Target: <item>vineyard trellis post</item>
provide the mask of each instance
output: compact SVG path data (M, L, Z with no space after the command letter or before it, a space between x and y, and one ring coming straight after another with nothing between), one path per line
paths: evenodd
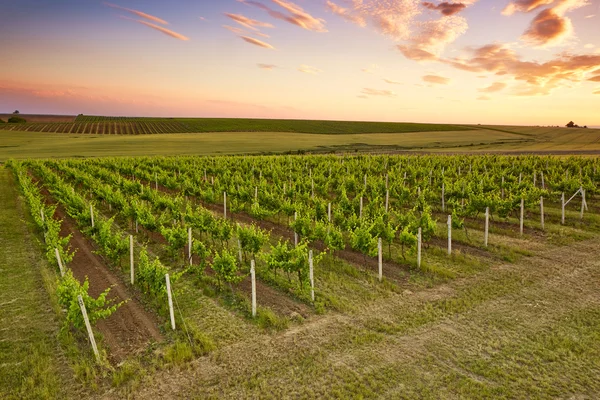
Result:
M564 225L565 223L565 197L564 192L562 192L561 197L561 224Z
M543 197L540 197L540 215L541 229L544 230L545 228L544 212L544 208Z
M250 275L251 273L251 286L252 294L251 292L252 310L252 318L256 317L257 308L256 293L256 286L255 265L255 261L253 258L251 261Z
M297 247L298 245L298 235L296 231L294 231L294 246ZM295 211L294 214L294 219L296 222L297 218L297 211Z
M64 269L60 255L60 254L57 248L55 248L55 254L59 268L61 276L62 277L64 277L65 272Z
M241 241L239 237L237 238L238 250L238 258L241 265L242 262L242 250Z
M309 250L309 278L311 289L311 301L315 302L314 283L314 275L313 254L313 250Z
M545 190L545 183L544 176L543 172L540 173L541 177L542 189Z
M520 204L520 235L523 235L524 225L524 199L522 196Z
M363 198L361 195L360 199L359 214L359 218L362 219L363 211Z
M445 212L445 185L446 184L442 183L442 193L441 198L442 212Z
M452 216L450 215L448 215L447 225L448 231L448 245L447 247L448 255L451 255L452 249Z
M81 293L77 297L78 301L84 320L86 328L92 348L97 361L100 362L100 357L97 346L91 326L89 320L86 308Z
M90 210L91 222L91 226L93 229L95 225L94 222L94 216L93 207L91 203L90 205Z
M388 213L389 211L389 190L386 190L385 208L385 212Z
M133 239L133 235L129 235L130 259L130 279L132 286L134 283L134 275L135 277L134 268L134 250Z
M328 222L331 222L331 202L329 202L328 205Z
M191 266L193 261L192 256L192 243L193 239L192 234L192 228L190 227L188 227L188 257L190 266Z
M417 239L417 267L419 267L420 269L421 263L421 257L422 237L422 228L420 227L418 228Z
M223 211L224 219L227 219L227 194L224 190L223 195Z
M490 214L489 211L489 207L486 207L485 215L485 219L484 238L484 246L486 247L488 246L489 230L489 218Z
M166 275L165 273L166 287L168 299L168 303L170 316L170 319L172 330L176 330L174 311L172 297L170 280L168 272Z
M45 217L43 208L40 208L40 213L43 226L44 224L45 226Z
M382 270L383 266L382 257L382 237L378 238L378 273L379 281L382 281Z

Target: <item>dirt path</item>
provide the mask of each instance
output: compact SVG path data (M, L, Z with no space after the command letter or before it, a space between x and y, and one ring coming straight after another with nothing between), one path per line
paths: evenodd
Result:
M65 236L72 234L70 244L72 248L76 250L74 258L68 266L72 271L74 276L81 282L89 277L89 292L91 296L96 297L109 287L111 288L109 298L117 302L128 301L107 319L99 321L96 326L103 336L104 342L108 348L107 352L111 361L118 363L128 356L139 351L143 351L149 343L162 341L162 336L158 328L159 323L157 317L151 312L147 311L133 293L114 272L107 267L101 257L94 253L95 247L90 241L81 234L72 218L67 215L61 205L56 208L55 217L63 220L60 235ZM50 195L44 187L42 191L48 204L52 201Z

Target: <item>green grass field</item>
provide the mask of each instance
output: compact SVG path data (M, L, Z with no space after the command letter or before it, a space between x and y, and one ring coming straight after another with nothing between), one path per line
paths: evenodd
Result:
M600 129L539 128L525 127L493 127L489 126L465 131L429 131L398 133L379 133L322 135L286 132L248 132L190 133L159 135L101 135L0 131L0 160L34 158L163 155L263 154L305 151L310 152L353 152L357 151L390 152L413 151L444 152L565 152L600 151Z

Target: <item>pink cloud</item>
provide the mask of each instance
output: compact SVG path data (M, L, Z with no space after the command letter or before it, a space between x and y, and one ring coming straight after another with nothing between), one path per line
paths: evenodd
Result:
M242 39L248 43L261 47L269 49L275 49L273 46L267 43L251 37L245 36L240 36L241 40Z
M275 4L284 9L286 13L273 9L266 5L257 1L249 0L238 0L239 2L259 8L265 11L272 17L295 25L307 30L318 32L327 32L325 25L325 20L313 16L307 12L301 7L291 2L282 0L270 0Z
M121 16L122 19L124 19L136 22L147 26L160 32L164 33L164 34L169 36L180 40L187 41L189 40L189 38L183 35L173 31L165 28L146 21L141 20L137 20L129 17Z
M109 7L118 9L126 11L138 16L149 20L155 22L166 25L168 25L168 22L162 19L152 15L136 10L123 7L111 3L105 2L103 4Z
M450 83L450 79L442 76L429 74L422 77L422 80L429 83L436 84L446 85L446 84Z

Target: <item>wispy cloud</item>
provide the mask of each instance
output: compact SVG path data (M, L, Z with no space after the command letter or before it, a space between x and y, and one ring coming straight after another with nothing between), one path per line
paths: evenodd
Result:
M506 88L507 84L502 82L495 82L489 86L482 88L478 89L479 92L486 93L491 93L500 91Z
M439 4L435 4L430 2L423 2L422 4L426 9L432 10L439 11L442 15L447 16L453 15L458 13L465 9L467 5L463 3L457 3L443 2Z
M587 18L586 19L592 18L596 16L595 14L590 14L592 15L588 15L583 18Z
M402 85L402 82L397 81L385 78L383 79L386 83L390 84L397 85Z
M365 68L362 68L361 71L367 73L371 74L375 72L380 67L376 64L372 64Z
M243 29L237 27L233 27L228 25L223 25L222 27L238 35L242 35L246 33L245 32Z
M555 0L518 0L511 2L503 9L502 14L508 16L513 14L516 12L530 12L538 8L543 6L552 4Z
M258 63L257 66L262 69L271 71L272 70L279 67L276 66L278 65L270 64Z
M587 44L586 45L585 43L584 48L588 49L592 49L595 48L595 45L590 43Z
M365 27L367 24L365 18L361 15L352 13L348 8L345 8L338 5L329 0L327 0L326 4L328 9L335 14L361 27Z
M168 22L160 18L140 11L132 9L119 6L111 3L105 2L103 4L109 7L129 12L142 18L148 19L148 20L165 25L168 25Z
M327 32L325 25L326 21L320 18L315 17L308 13L300 6L289 1L281 0L270 0L274 3L285 10L286 12L278 11L260 2L251 0L238 0L239 2L259 8L265 11L272 17L295 25L307 30L318 32Z
M407 58L418 61L430 61L434 60L440 55L447 45L455 41L456 39L467 31L468 27L467 21L463 16L451 15L435 20L425 21L420 24L420 28L417 34L412 36L407 44L396 46L403 54Z
M594 76L588 79L590 81L596 82L600 82L600 75L595 75L597 76Z
M305 65L301 65L297 70L303 73L311 74L315 75L321 73L322 71L322 70L311 66Z
M362 88L364 89L360 92L364 95L371 96L396 97L396 93L392 91L388 90L382 90L370 88Z
M477 100L484 101L491 100L491 97L490 97L486 95L482 95L482 96L477 97Z
M255 31L259 30L254 27L260 27L271 28L274 26L269 23L263 22L243 16L244 15L238 14L225 13L223 14L237 23L251 30Z
M357 95L357 98L364 99L368 99L369 97L367 95L361 94L362 95Z
M261 47L269 49L275 49L273 46L267 43L257 39L251 37L245 36L241 36L239 37L248 43Z
M450 79L442 76L429 74L422 77L422 80L429 83L436 84L447 85L450 81Z
M124 16L119 16L123 19L124 19L136 22L147 26L169 36L180 40L187 41L189 40L189 38L183 35L173 31L157 25L146 21L140 20L138 20Z
M592 93L595 94L600 95L600 90L597 90Z

